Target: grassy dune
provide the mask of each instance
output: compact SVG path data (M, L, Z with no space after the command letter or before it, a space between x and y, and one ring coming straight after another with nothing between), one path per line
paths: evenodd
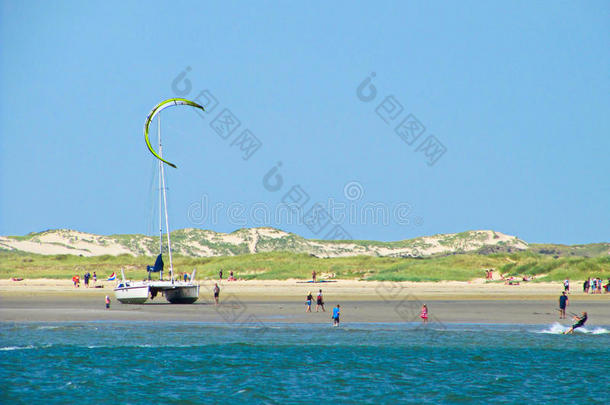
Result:
M610 257L558 257L527 251L515 253L503 253L486 255L476 254L464 254L422 259L361 256L338 258L319 258L304 254L278 252L202 258L174 256L174 267L177 272L189 272L197 268L198 279L217 278L218 270L222 268L226 276L232 269L237 277L247 279L310 279L313 269L322 277L332 274L337 278L388 281L432 281L449 280L464 281L484 277L484 269L492 268L502 273L515 276L536 274L539 281L557 281L568 277L574 280L582 280L588 277L610 278ZM124 267L127 277L140 280L146 277L145 265L154 263L154 257L136 256L129 255L85 257L70 255L41 255L10 252L0 252L0 278L18 277L31 278L70 278L75 274L97 271L98 279L104 279L114 271L120 274L120 269ZM167 270L169 259L164 257Z

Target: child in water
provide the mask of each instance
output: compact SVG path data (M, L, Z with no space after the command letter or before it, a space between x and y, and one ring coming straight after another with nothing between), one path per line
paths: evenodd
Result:
M332 320L333 318L333 326L339 326L340 320L340 306L338 303L337 306L334 308L333 309Z
M424 324L427 324L428 320L428 309L426 304L423 304L421 311L420 318L422 318Z

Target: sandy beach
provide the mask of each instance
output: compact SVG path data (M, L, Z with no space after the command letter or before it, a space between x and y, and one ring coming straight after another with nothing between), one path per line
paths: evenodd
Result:
M112 291L115 282L97 282L105 288L74 288L70 280L33 279L24 281L0 280L0 322L25 321L96 321L100 320L224 322L229 324L286 322L291 323L326 323L330 321L330 309L338 303L342 305L342 322L419 322L419 312L423 302L429 306L432 323L491 323L548 324L558 321L557 300L563 288L559 283L528 283L512 286L496 283L486 283L482 280L470 282L413 283L371 282L345 280L329 283L304 283L296 280L278 281L249 281L221 282L220 306L214 306L211 292L215 281L202 281L199 301L193 305L170 305L161 297L142 305L124 305L117 302ZM571 293L568 311L575 312L588 311L591 325L610 325L610 294L588 295L576 290ZM326 304L326 312L319 312L305 313L305 296L310 291L315 295L322 288ZM106 310L103 303L106 294L112 298L111 308ZM568 325L569 319L562 322Z

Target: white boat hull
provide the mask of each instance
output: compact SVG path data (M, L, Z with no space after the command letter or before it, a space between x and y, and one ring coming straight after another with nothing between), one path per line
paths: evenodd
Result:
M144 284L139 284L135 285L126 285L120 286L114 289L116 299L120 302L124 304L143 304L148 299L149 295L149 286Z
M175 286L174 288L166 289L163 292L167 301L173 304L189 304L193 303L198 300L199 294L199 285L186 285L182 286Z
M153 299L160 293L165 297L167 301L173 304L190 304L196 302L199 297L199 285L187 282L155 281L140 281L136 282L126 281L119 284L114 290L116 299L123 304L144 304L149 298Z

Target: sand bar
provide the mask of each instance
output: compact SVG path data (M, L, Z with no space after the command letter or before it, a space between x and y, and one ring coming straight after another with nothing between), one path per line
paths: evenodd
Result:
M82 321L115 320L222 322L230 324L283 322L290 323L326 323L330 321L329 307L341 303L343 323L354 322L418 322L419 309L424 302L429 306L432 321L436 323L490 323L549 324L558 321L557 299L563 288L560 283L528 283L512 286L496 283L486 283L481 280L468 282L410 283L391 283L339 280L334 283L303 284L297 280L279 281L242 281L221 283L221 306L213 305L211 293L214 281L208 280L201 282L200 300L194 305L169 305L160 297L145 305L124 305L117 302L112 292L115 282L99 282L105 288L74 288L70 280L31 279L22 281L0 280L0 321ZM588 311L591 325L610 325L610 294L587 295L578 290L571 292L569 312ZM320 287L324 294L327 312L319 312L305 313L305 295L310 291L315 294ZM113 301L110 310L104 309L103 298L108 294Z

